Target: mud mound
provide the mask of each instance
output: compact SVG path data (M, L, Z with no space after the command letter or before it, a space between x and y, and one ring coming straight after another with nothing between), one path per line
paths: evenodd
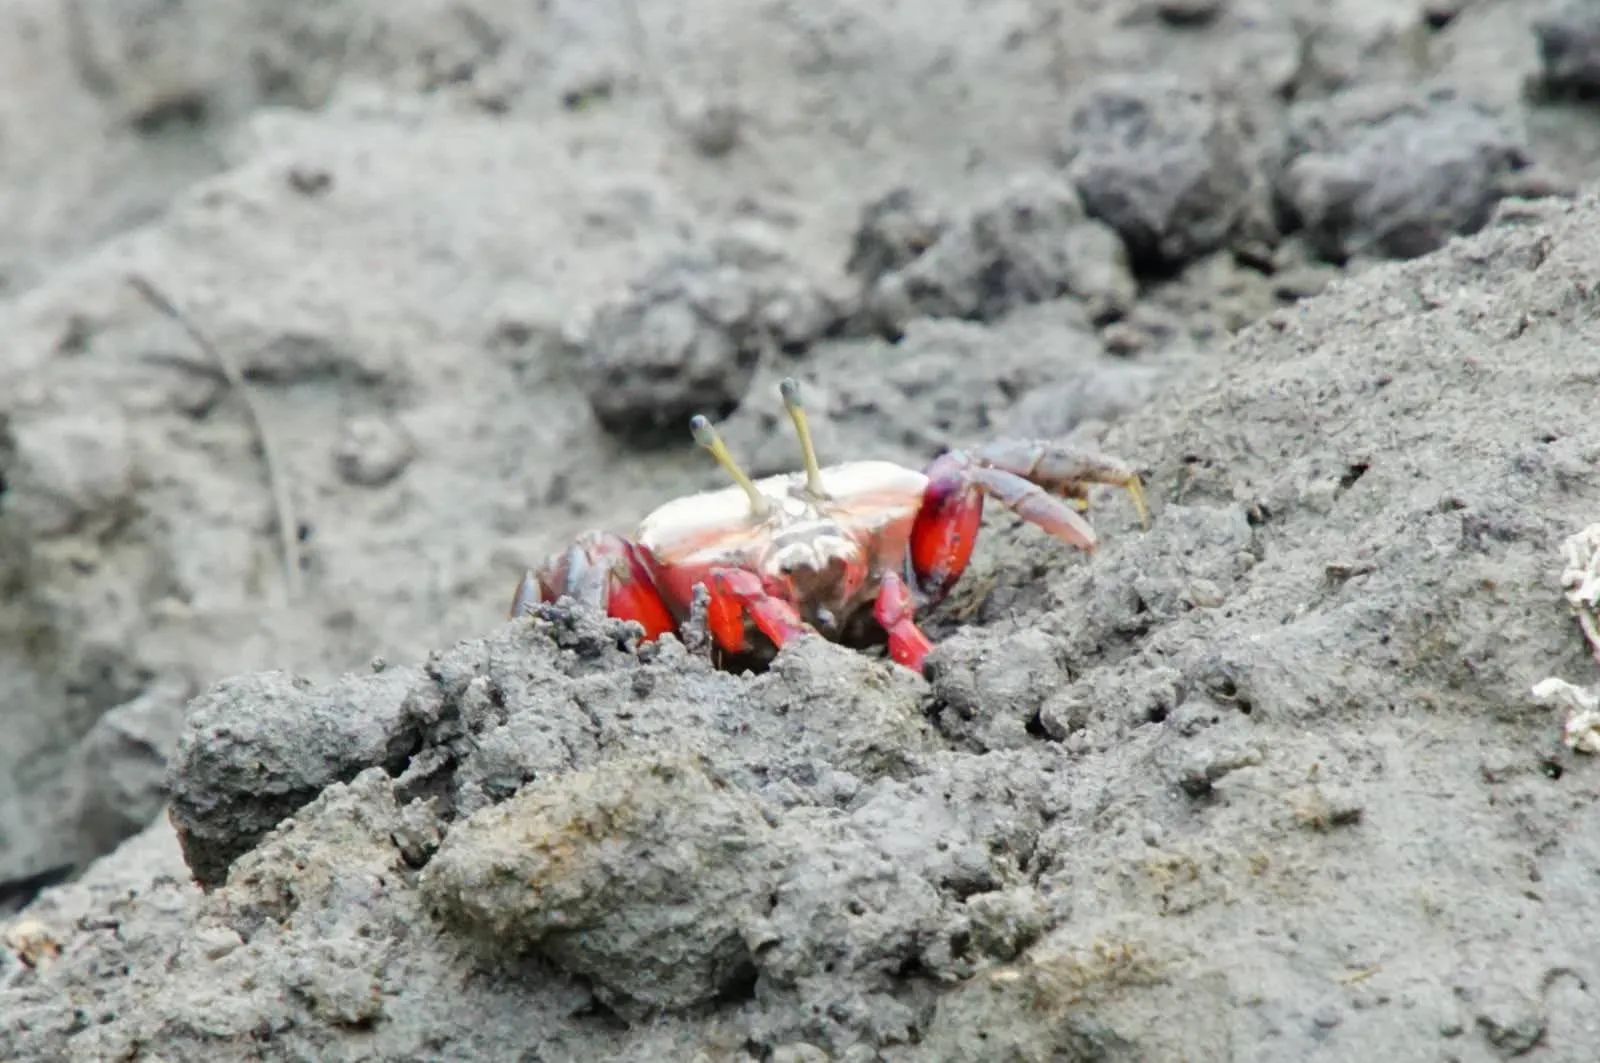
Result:
M196 703L174 764L174 817L189 865L213 890L180 881L169 850L157 879L110 865L31 910L36 964L6 976L0 1055L123 1059L148 1047L167 1059L362 1058L1150 1059L1513 1055L1540 1043L1553 1058L1584 1059L1593 1040L1594 940L1561 913L1583 911L1600 855L1577 820L1600 793L1595 765L1558 744L1559 723L1529 693L1551 673L1586 681L1594 665L1560 595L1560 542L1600 506L1591 394L1600 363L1584 331L1600 198L1572 206L1506 206L1488 231L1423 260L1373 270L1244 333L1234 358L1127 415L1105 441L1147 464L1156 517L1148 535L1112 503L1096 510L1105 545L1092 557L1055 552L1032 531L992 517L974 625L942 641L925 680L877 659L806 640L759 678L715 672L671 642L639 649L625 627L554 607L427 660L322 687L264 675L224 683Z
M764 471L789 467L795 455L772 389L782 375L803 377L826 453L920 462L999 431L1063 436L1129 411L1240 327L1380 255L1413 255L1482 224L1501 197L1561 190L1550 169L1600 176L1592 114L1524 97L1521 80L1542 74L1549 95L1581 87L1590 6L1569 3L1543 16L1509 0L1415 10L1365 3L1025 4L983 11L953 0L913 6L542 3L503 0L250 4L18 0L0 12L1 125L9 193L0 210L0 703L0 907L79 869L161 811L160 779L190 696L227 676L278 668L324 681L377 655L404 662L483 629L528 563L594 524L623 529L654 505L718 477L675 426L691 409L729 415L729 442ZM133 294L130 272L156 284L240 371L246 389L184 329ZM266 462L243 391L275 439Z

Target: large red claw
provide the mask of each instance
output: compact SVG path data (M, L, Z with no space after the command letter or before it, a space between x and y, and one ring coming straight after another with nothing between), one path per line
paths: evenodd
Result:
M1081 498L1090 476L1113 480L1130 489L1145 516L1137 477L1108 462L1096 465L1082 458L1065 459L1048 470L1055 477L1045 486L1024 459L1033 459L1032 449L1014 455L1003 449L995 452L998 457L979 460L958 451L941 455L926 470L928 481L910 542L912 568L922 591L932 599L942 598L954 586L969 563L981 523L984 496L992 496L1022 518L1064 542L1090 552L1099 544L1094 530L1062 496ZM1002 457L1014 462L1018 468L1002 467L992 462Z
M653 641L664 634L676 631L677 624L655 587L647 569L634 552L630 544L627 573L613 578L608 610L608 614L619 619L636 621L645 629L645 641Z
M954 453L936 458L926 471L928 482L911 535L910 550L913 570L923 589L935 598L942 598L959 579L970 560L981 524L984 498L967 480L967 463Z

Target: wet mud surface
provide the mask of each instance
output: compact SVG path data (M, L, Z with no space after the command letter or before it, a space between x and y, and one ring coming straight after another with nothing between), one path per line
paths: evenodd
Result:
M1563 586L1564 542L1600 517L1600 364L1591 308L1600 264L1594 4L786 4L120 5L29 1L0 14L8 195L0 217L0 929L0 1060L1286 1060L1588 1060L1600 1035L1589 902L1600 865L1596 767L1534 685L1600 681ZM1098 552L1075 552L991 504L973 565L923 624L937 645L922 676L868 653L805 639L760 675L735 675L564 602L509 623L504 611L523 570L589 527L625 532L656 504L725 482L685 425L705 412L755 476L794 469L799 455L776 385L800 378L823 461L883 457L919 468L943 450L1004 436L1075 441L1130 460L1144 473L1151 527L1110 487L1092 493Z

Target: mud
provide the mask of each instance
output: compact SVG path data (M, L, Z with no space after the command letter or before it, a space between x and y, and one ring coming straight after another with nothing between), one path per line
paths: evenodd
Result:
M720 5L119 5L28 1L0 15L8 185L0 330L0 906L0 1059L1449 1059L1592 1058L1596 765L1533 686L1551 678L1592 689L1596 665L1562 592L1563 543L1600 511L1592 315L1600 124L1589 103L1591 4L1316 4ZM722 476L673 424L703 410L756 474L789 470L798 456L775 383L798 375L825 460L871 456L922 464L942 449L1005 433L1091 442L1144 470L1155 520L1143 531L1123 496L1096 492L1097 554L1075 554L992 508L974 565L924 624L939 644L923 677L868 654L807 640L758 677L720 672L672 640L641 648L628 629L562 606L503 621L522 568L593 525L623 531L653 505ZM152 307L128 278L154 285L201 335Z

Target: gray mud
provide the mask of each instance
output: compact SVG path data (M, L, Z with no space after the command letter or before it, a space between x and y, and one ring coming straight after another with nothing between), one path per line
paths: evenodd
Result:
M0 226L0 1060L1003 1060L1594 1059L1598 767L1559 742L1561 718L1530 693L1547 676L1592 685L1595 664L1561 595L1562 540L1600 517L1600 367L1590 309L1600 257L1596 4L1447 3L773 4L166 5L26 0L0 13L0 130L8 176ZM924 624L938 643L925 676L813 639L782 653L765 675L736 675L565 604L503 620L523 568L591 526L624 531L655 504L722 479L678 425L703 410L756 474L792 469L798 454L775 385L798 375L824 457L924 462L943 449L1006 434L1091 443L1142 468L1153 513L1146 531L1117 492L1095 493L1096 554L1072 553L992 507L972 568ZM140 297L133 275L172 299L214 349Z

